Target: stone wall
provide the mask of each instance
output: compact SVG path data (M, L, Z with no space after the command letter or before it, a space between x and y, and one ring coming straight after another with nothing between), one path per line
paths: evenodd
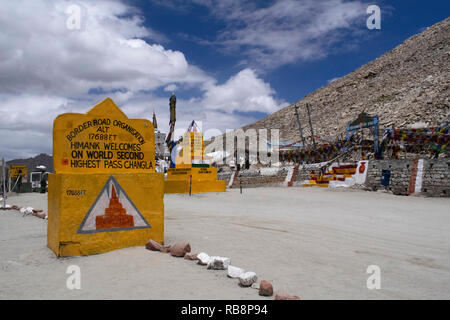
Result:
M297 175L296 180L297 183L293 184L296 186L301 186L301 183L305 180L309 180L311 177L311 171L315 170L316 175L320 170L320 168L321 164L305 164L299 166Z
M389 170L391 174L388 189L398 195L409 195L411 192L411 184L414 185L416 179L417 165L417 160L406 159L408 160L370 160L368 168L366 182L362 187L368 188L374 191L385 188L381 184L382 174L383 170ZM442 197L449 197L450 193L450 184L449 173L450 159L443 159L435 160L423 159L422 187L418 194L427 196ZM243 170L235 177L234 188L239 187L239 179L243 187L258 187L277 186L282 187L286 186L285 181L289 170L288 166L279 168L263 168L256 170ZM302 181L310 179L312 170L318 173L319 164L299 165L295 181L293 185L296 187L301 187ZM229 181L232 174L231 171L218 173L218 179Z
M389 188L394 194L403 195L408 195L408 191L410 187L411 176L414 171L414 160L371 160L369 164L366 181L365 185L373 190L384 188L381 184L382 170L390 170L391 174ZM423 164L422 187L419 193L426 196L448 197L450 193L449 171L450 159L446 159L434 160L424 159Z
M248 187L260 187L279 186L283 186L285 180L288 172L288 168L262 168L258 170L244 170L240 171L238 176L235 177L234 187L239 187L239 181L243 188Z
M424 160L424 169L422 187L422 194L429 196L433 196L450 197L450 183L449 174L450 158L445 160Z
M395 194L402 195L408 195L408 190L409 184L411 177L411 172L413 164L413 160L377 160L373 161L369 161L367 176L365 185L374 191L384 188L381 184L382 174L383 170L389 170L391 173L389 185L389 189Z

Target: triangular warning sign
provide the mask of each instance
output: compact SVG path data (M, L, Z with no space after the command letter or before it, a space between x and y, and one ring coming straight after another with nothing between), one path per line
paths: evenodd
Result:
M151 228L151 227L130 199L126 193L113 176L110 177L91 207L88 211L79 228L77 233L92 233L110 231L128 230L146 228Z

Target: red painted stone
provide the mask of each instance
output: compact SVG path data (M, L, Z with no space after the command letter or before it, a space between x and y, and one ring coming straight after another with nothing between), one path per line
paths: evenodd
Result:
M272 296L273 294L273 287L271 283L265 280L261 280L259 290L259 295L264 296Z
M160 251L164 253L169 253L171 248L171 245L166 245L162 246L162 247Z
M172 256L179 257L184 257L186 253L190 252L191 250L190 244L186 242L181 242L173 245L170 249L170 253Z
M164 247L161 244L151 239L149 239L145 246L146 248L147 249L153 251L162 251L160 250Z

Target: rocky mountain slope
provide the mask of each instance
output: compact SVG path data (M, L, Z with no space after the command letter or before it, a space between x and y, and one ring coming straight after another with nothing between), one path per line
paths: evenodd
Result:
M305 105L309 103L311 107L311 116L315 135L325 139L332 139L337 136L345 135L346 125L357 117L359 113L363 111L380 117L380 128L395 127L399 128L421 123L428 126L449 120L450 116L450 17L411 37L395 48L347 75L317 90L298 101L252 124L243 127L244 130L251 128L280 128L280 140L300 140L298 126L295 114L294 106L298 105L304 133L308 137L310 133Z

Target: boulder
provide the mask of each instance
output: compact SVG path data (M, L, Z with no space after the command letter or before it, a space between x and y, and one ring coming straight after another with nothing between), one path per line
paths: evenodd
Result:
M198 263L198 264L203 265L207 265L210 259L210 256L207 254L203 252L202 252L197 255Z
M178 242L180 243L176 243L170 247L170 253L172 256L179 257L184 257L185 254L191 251L191 248L189 243L185 242Z
M257 281L257 276L255 272L248 271L240 275L239 278L240 284L245 287L249 287L250 286Z
M264 296L272 296L273 294L273 287L271 283L265 280L261 280L259 288L259 295Z
M229 265L227 271L227 276L231 278L237 278L242 274L246 271L245 270L241 268Z
M222 270L226 270L230 264L230 259L225 257L213 256L212 256L208 262L207 267L207 269Z

